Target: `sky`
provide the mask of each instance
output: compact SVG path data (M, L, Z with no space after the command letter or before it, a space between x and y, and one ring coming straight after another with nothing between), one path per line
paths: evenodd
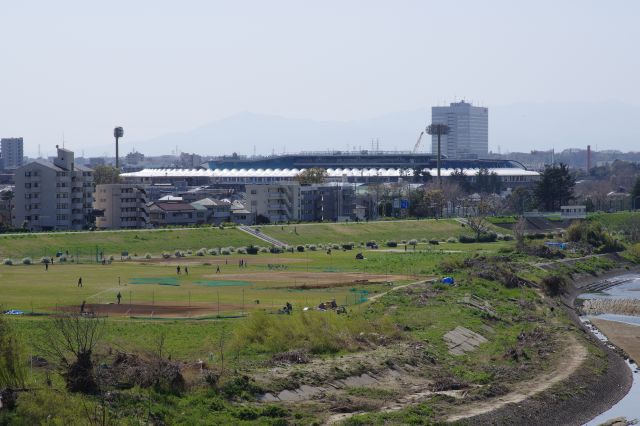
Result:
M638 54L640 2L576 0L497 1L364 0L286 1L111 0L107 2L0 0L0 137L24 136L26 154L35 155L40 144L43 155L51 155L64 136L67 147L88 154L111 142L114 125L125 127L124 144L147 140L169 132L184 131L244 111L318 120L357 120L446 103L462 98L490 107L526 102L616 102L640 106L640 58ZM229 151L228 146L212 147L210 153Z

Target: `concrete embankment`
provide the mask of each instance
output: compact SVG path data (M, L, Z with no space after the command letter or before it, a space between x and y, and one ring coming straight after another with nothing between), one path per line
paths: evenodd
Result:
M582 312L586 315L614 314L636 316L640 316L640 300L636 299L590 299L584 301L581 308Z

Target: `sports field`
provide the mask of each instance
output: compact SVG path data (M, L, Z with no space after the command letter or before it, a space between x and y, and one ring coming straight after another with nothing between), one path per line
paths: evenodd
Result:
M425 220L412 220L338 223L320 223L289 225L270 225L258 227L263 233L289 244L316 244L358 242L374 240L381 244L388 240L394 240L399 243L403 240L420 239L435 239L442 240L452 237L456 238L463 234L472 234L469 230L457 221L449 219L440 220L429 219Z

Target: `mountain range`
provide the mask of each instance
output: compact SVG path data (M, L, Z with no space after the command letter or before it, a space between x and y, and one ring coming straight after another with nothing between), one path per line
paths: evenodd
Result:
M214 121L192 130L166 134L144 141L138 141L134 143L138 150L149 155L165 154L174 151L177 146L180 151L206 155L239 154L264 154L288 152L357 149L412 150L420 133L430 120L430 111L424 108L413 110L391 113L365 120L343 121L321 121L310 119L288 118L274 115L244 112ZM504 106L489 107L489 149L495 152L528 152L532 150L547 150L553 148L558 151L568 148L583 148L590 144L594 150L615 149L623 151L637 151L640 147L640 107L616 102L576 103L521 103ZM419 151L430 152L430 140L425 136Z

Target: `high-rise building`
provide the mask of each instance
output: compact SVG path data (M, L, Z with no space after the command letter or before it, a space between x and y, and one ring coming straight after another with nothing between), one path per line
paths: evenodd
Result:
M13 227L20 227L24 226L28 229L36 231L53 230L80 230L89 227L93 221L93 170L75 164L73 152L59 147L53 162L39 159L17 168L15 172L15 188L13 218Z
M446 124L449 128L448 134L441 136L441 154L449 158L482 158L488 154L488 108L480 107L475 107L464 101L451 103L449 107L432 107L432 124ZM437 135L432 135L432 153L437 154Z
M3 160L3 168L6 170L13 170L19 167L23 164L23 137L17 138L2 138L0 141L0 150Z

